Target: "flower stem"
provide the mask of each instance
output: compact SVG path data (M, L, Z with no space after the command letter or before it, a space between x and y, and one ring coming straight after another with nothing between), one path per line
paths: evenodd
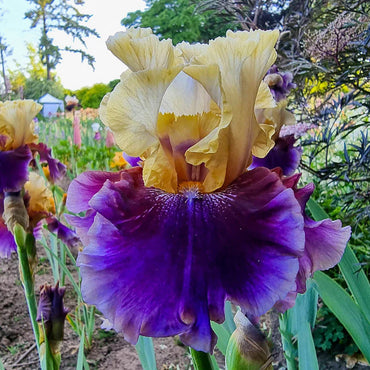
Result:
M22 227L18 223L14 228L14 237L17 247L19 262L20 277L24 290L29 313L38 351L39 353L39 328L36 320L37 314L37 306L35 294L34 289L34 284L33 277L29 263L29 257L27 252L28 248L30 250L34 249L30 244L35 242L32 234L30 238Z
M191 349L191 354L193 361L195 370L213 370L212 362L211 358L209 354L201 351L197 351L192 348Z
M288 370L297 370L297 364L295 358L296 349L292 341L293 337L292 333L291 333L289 320L287 312L279 316L280 330L284 352L284 354L286 361Z

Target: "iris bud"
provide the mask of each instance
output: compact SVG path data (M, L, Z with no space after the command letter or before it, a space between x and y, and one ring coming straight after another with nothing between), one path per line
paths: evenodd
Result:
M29 226L29 218L24 202L23 198L20 192L11 192L5 193L4 202L4 209L3 218L7 227L9 231L14 232L14 228L16 224L22 225L23 229L27 230Z
M40 287L40 297L38 307L36 320L39 322L40 330L40 342L43 343L46 337L50 346L51 352L54 354L59 352L59 343L63 340L64 330L64 322L68 311L63 304L63 299L65 292L65 288L60 288L58 282L55 287L46 284Z
M230 337L226 353L226 366L227 370L249 370L272 369L272 358L271 358L269 346L265 337L258 328L254 326L242 312L238 311L234 318L236 329Z

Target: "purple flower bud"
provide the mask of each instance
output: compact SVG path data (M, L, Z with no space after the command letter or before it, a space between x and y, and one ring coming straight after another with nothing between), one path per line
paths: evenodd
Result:
M59 282L53 287L47 284L40 286L40 297L38 307L36 320L40 323L40 326L44 325L45 331L41 330L47 338L51 346L63 340L64 328L64 321L69 310L64 307L63 303L63 299L65 292L65 287L59 288Z
M291 89L296 88L296 84L292 82L293 80L293 76L291 72L279 72L279 71L276 65L275 65L270 68L265 77L264 80L268 85L273 96L276 101L278 102L286 98L289 93Z

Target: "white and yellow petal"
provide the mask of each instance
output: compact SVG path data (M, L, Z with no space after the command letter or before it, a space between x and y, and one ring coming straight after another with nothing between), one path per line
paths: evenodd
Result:
M55 213L55 205L52 192L48 187L46 187L45 181L41 176L34 172L29 173L29 180L25 183L24 188L29 196L29 201L27 209L30 216L38 214L44 214Z
M100 109L100 116L104 124L113 131L117 145L130 156L141 156L149 148L158 143L158 138L156 134L157 126L157 119L164 94L172 81L181 70L182 66L178 66L171 69L163 69L142 71L134 73L130 71L125 72L121 77L121 81L110 94L103 99Z
M0 105L0 135L3 135L7 138L6 145L2 150L8 150L15 149L26 144L28 144L36 142L38 138L34 133L34 126L33 119L37 114L41 110L42 106L32 100L16 100L14 101L6 101Z
M134 72L151 69L160 69L173 68L174 66L182 63L182 59L177 56L171 40L159 40L157 36L153 35L151 29L147 28L130 28L125 32L119 32L114 35L109 37L106 43L109 50Z
M270 126L274 128L274 134L272 138L276 139L278 136L282 126L287 125L292 125L296 123L296 120L294 115L286 109L287 104L287 100L281 100L274 108L258 109L255 110L257 120L261 125L265 125Z

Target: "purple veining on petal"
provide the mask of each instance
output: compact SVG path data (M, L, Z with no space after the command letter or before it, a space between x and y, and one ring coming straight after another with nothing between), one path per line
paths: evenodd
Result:
M31 144L31 150L39 153L41 163L47 163L49 167L50 177L51 181L54 182L63 177L66 173L66 166L63 164L58 160L53 158L51 154L51 148L49 148L43 143L40 143L36 144Z
M89 209L97 212L88 233L87 244L78 259L82 277L82 293L88 303L95 304L112 323L115 329L124 333L126 339L134 343L140 334L148 336L166 336L179 334L183 341L198 350L212 351L216 338L210 326L210 319L221 323L224 319L224 300L228 299L241 306L243 312L249 316L259 316L272 307L276 301L284 299L294 284L299 267L298 258L302 255L304 244L303 219L300 208L292 190L285 187L280 180L278 175L264 168L257 168L241 176L224 191L208 194L201 194L195 189L189 189L177 194L169 194L157 189L144 187L140 167L121 172L121 181L109 179L101 187L102 179L90 181L90 186L84 185L82 175L72 183L69 192L69 208L74 212ZM77 201L77 206L72 205L84 193L84 201Z
M0 192L10 192L19 191L27 180L28 178L28 168L32 155L30 150L27 146L23 146L13 150L0 152Z
M282 168L284 176L289 176L293 174L297 169L299 165L302 153L302 147L294 147L295 139L293 135L285 137L281 137L277 139L274 148L263 158L253 157L253 162L249 168L252 169L258 167L265 167L271 169L278 167Z
M36 240L40 240L42 239L42 235L43 225L42 221L39 221L35 226L32 231L34 236Z
M139 166L141 161L142 161L140 157L134 157L130 156L124 152L122 152L122 155L125 160L133 167Z

